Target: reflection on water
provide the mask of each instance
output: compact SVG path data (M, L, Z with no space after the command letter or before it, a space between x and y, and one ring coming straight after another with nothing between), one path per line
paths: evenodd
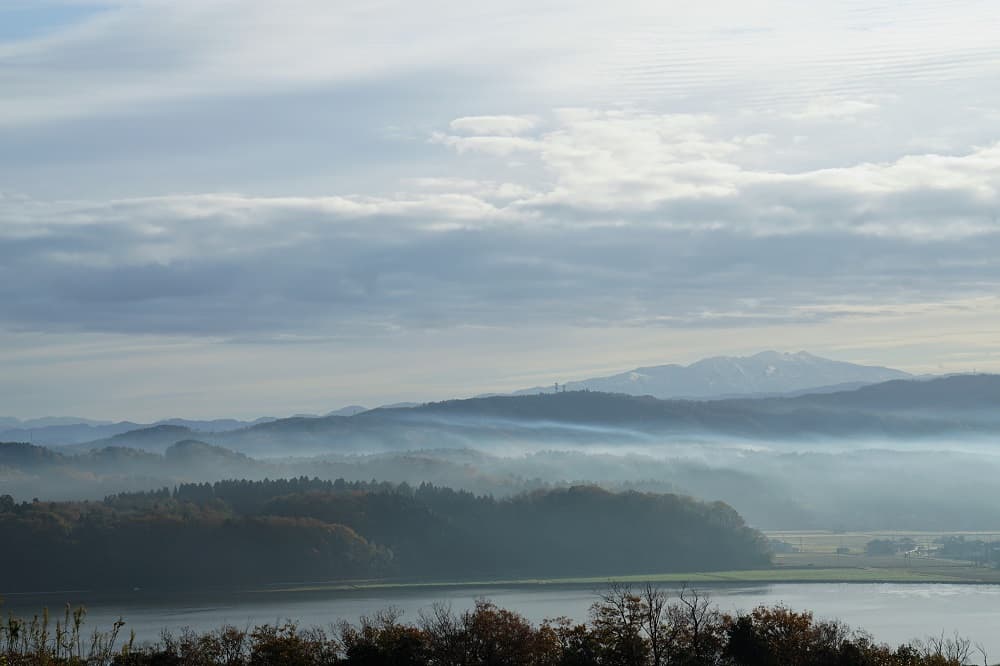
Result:
M390 605L404 610L404 618L414 622L433 602L445 602L458 612L471 606L477 598L488 598L503 607L516 610L535 622L563 615L583 621L598 592L591 586L552 586L506 587L493 586L474 588L437 588L337 591L270 592L164 596L138 591L126 598L80 592L39 595L10 595L4 607L22 615L38 612L45 604L54 610L68 601L88 606L88 626L108 627L121 615L140 640L156 640L164 629L178 634L182 627L208 631L225 624L243 626L292 620L303 626L328 626L342 619L350 621ZM797 610L812 609L818 618L837 619L872 633L878 640L894 644L932 635L959 633L983 645L992 659L1000 658L1000 638L995 631L1000 622L1000 586L937 584L776 584L772 585L719 585L703 587L719 607L726 611L747 610L761 604L783 603Z

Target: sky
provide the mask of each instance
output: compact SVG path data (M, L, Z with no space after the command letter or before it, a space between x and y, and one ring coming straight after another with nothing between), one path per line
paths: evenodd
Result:
M271 0L1 0L0 5L0 414L26 418L58 414L114 419L250 417L462 396L572 380L647 365L779 349L922 372L1000 371L1000 4L992 0L705 0L698 2L511 0L507 2Z

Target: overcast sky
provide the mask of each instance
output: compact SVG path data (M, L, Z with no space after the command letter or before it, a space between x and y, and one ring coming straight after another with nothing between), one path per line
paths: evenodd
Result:
M425 2L298 0L178 0L115 2L0 1L0 416L69 414L102 418L258 416L467 395L574 379L646 365L775 348L925 372L1000 370L1000 4L994 0L794 0Z

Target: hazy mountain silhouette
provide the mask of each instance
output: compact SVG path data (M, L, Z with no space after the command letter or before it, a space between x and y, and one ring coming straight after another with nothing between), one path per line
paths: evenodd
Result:
M0 427L8 429L13 428L42 428L54 426L60 426L84 424L89 425L107 425L112 421L90 419L82 417L66 416L48 416L39 418L27 419L20 419L12 417L0 417Z
M436 402L409 408L380 408L349 416L280 419L229 432L199 433L172 426L157 426L86 444L79 448L126 446L161 452L176 441L193 438L249 454L265 456L315 455L327 452L376 451L420 448L512 445L654 443L670 436L729 437L772 441L799 438L867 437L906 438L951 435L991 435L1000 431L996 407L1000 405L1000 375L963 375L925 380L898 380L848 391L792 397L748 398L717 400L661 400L653 397L583 391L514 396L499 396Z
M63 446L106 439L121 434L141 429L163 425L184 427L197 432L219 432L243 428L272 420L274 417L264 417L249 421L229 419L195 420L176 418L166 419L148 424L144 424L130 421L112 422L102 422L73 417L48 417L26 421L10 418L0 419L0 425L11 423L15 425L5 429L0 427L0 441L27 441L50 446Z
M369 410L365 407L360 405L349 405L326 413L325 416L351 416Z

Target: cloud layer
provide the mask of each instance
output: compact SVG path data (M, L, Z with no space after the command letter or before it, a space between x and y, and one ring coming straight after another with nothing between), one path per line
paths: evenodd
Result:
M511 325L716 325L834 317L829 303L898 304L990 294L998 285L1000 147L992 144L961 155L911 154L894 161L797 172L766 171L744 166L745 154L771 149L769 142L746 136L720 136L713 117L575 109L556 112L537 130L536 121L502 117L460 118L428 139L445 150L495 161L496 173L527 171L541 176L521 182L463 179L414 179L409 190L380 196L268 197L228 194L175 195L106 201L44 202L15 196L2 199L0 286L8 325L16 328L238 336L252 332L297 335L338 330ZM512 170L502 162L515 153L524 164Z

